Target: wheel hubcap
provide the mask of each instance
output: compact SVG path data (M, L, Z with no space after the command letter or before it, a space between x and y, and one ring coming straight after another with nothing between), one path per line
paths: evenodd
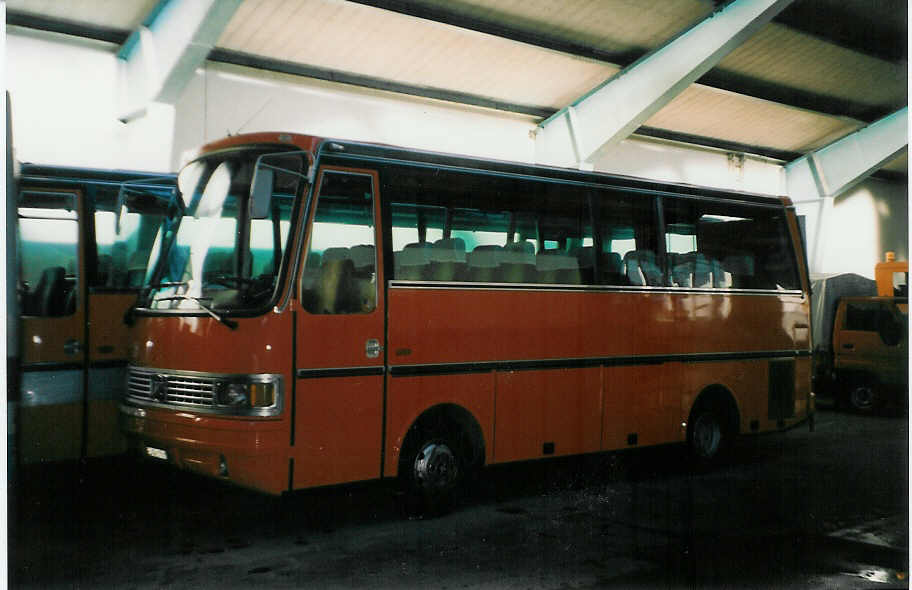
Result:
M866 386L861 386L853 389L851 395L851 402L853 406L858 409L866 409L870 408L873 402L873 392L871 388Z
M414 465L414 478L420 487L430 490L445 490L454 484L458 475L458 468L455 456L452 451L445 443L427 443L417 455Z
M704 414L698 417L694 425L693 439L695 450L703 457L711 457L718 451L722 438L721 426L709 415Z

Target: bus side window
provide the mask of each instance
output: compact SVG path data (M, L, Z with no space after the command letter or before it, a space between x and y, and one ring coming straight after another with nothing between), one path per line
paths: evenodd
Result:
M338 314L369 313L375 309L377 297L376 258L372 180L368 175L326 171L323 175L301 279L301 300L303 308L312 314Z
M655 226L655 202L654 198L618 193L610 193L599 201L598 230L601 247L598 257L599 276L596 283L615 286L664 286L664 278L659 262Z
M775 208L686 198L665 198L663 202L665 225L665 242L671 286L687 288L718 289L758 289L775 290L799 288L797 271L783 212Z
M393 280L444 281L495 284L511 283L572 285L592 282L594 241L587 191L541 180L520 179L490 174L472 174L446 170L403 169L391 167L384 173L385 194L392 195L395 201L390 204L391 230L391 253L394 261Z
M75 313L78 294L78 248L79 224L75 195L62 193L25 193L22 196L18 212L19 216L21 290L24 316L57 317Z

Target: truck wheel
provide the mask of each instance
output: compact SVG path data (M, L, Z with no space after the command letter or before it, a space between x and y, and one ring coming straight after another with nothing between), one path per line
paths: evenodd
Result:
M851 386L848 392L847 399L850 407L857 412L866 413L871 412L874 408L876 399L876 395L874 389L871 385L864 383L856 383Z

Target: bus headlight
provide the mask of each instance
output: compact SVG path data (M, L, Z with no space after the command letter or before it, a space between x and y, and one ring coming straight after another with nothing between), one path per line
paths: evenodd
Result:
M251 376L251 380L242 380L220 381L216 383L214 390L214 401L217 409L230 413L242 415L271 416L278 414L281 410L281 392L280 381L276 379L265 379L261 376Z

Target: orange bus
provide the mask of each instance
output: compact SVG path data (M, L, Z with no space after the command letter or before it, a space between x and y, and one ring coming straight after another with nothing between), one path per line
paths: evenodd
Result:
M18 397L12 405L15 457L24 465L121 453L127 448L118 424L118 404L126 377L128 335L122 317L133 304L145 278L146 266L156 233L168 218L176 218L175 175L151 175L147 173L22 164L18 185L18 291L21 316L19 366L10 372L19 378Z
M178 185L186 213L171 241L163 241L151 281L135 312L128 387L120 413L131 445L141 456L269 493L379 478L397 478L428 500L443 499L470 473L484 465L679 442L688 444L699 461L710 462L725 453L736 435L785 429L813 416L808 278L794 208L784 199L609 175L277 133L233 136L207 145L179 174Z

